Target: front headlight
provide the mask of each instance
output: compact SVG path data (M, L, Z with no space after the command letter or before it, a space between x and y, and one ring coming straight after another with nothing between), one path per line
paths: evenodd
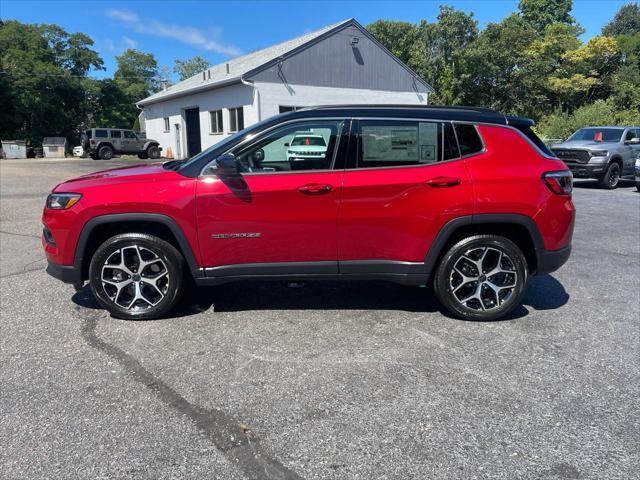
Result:
M46 208L53 209L67 209L71 207L77 203L81 199L82 195L78 193L51 193L47 198L46 204Z
M591 156L600 157L604 157L608 155L608 151L592 151L590 152Z

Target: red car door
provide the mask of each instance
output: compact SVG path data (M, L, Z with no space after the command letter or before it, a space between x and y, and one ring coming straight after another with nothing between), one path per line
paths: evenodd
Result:
M471 182L463 159L461 159L451 123L413 120L360 120L355 127L357 147L350 150L343 182L338 227L338 249L340 272L345 273L359 273L377 271L405 273L407 265L423 263L429 247L441 228L451 219L472 214L473 203Z
M315 271L319 273L337 273L337 217L343 172L339 159L345 149L340 147L345 122L341 120L319 119L306 121L300 120L281 125L232 149L241 172L240 176L226 177L214 174L201 176L198 180L196 192L196 210L199 240L203 262L209 269L208 274L217 275L226 271L236 274L289 273ZM306 134L323 138L325 149L297 147L291 149L291 142L297 136Z

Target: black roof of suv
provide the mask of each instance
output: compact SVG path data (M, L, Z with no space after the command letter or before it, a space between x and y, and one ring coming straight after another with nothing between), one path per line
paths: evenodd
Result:
M349 118L368 117L422 119L492 124L513 126L521 130L526 135L548 155L553 155L528 127L534 126L534 121L525 117L506 116L492 109L480 107L452 106L391 105L327 105L323 106L306 107L274 116L250 126L238 134L242 136L246 134L252 134L281 123L298 118L311 118L342 117ZM199 175L201 170L213 158L203 158L220 154L229 147L225 139L209 149L205 150L178 168L181 174L188 176L195 177ZM236 140L238 135L227 138Z

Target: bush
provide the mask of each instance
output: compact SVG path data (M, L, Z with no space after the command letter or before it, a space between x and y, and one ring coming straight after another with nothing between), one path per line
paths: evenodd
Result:
M537 131L542 138L566 139L574 132L581 128L589 126L616 125L634 125L640 122L640 111L636 109L621 110L617 110L611 101L599 100L592 104L586 105L577 109L571 114L564 112L557 112L547 116L541 120L536 128Z

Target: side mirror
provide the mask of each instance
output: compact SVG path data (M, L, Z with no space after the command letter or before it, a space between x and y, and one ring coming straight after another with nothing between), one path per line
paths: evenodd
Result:
M238 176L239 172L238 163L235 156L231 153L227 153L222 155L216 159L217 170L217 174L223 176Z
M284 145L285 147L289 147L290 145L290 143L285 143Z
M628 145L640 145L640 137L635 137L625 142Z

